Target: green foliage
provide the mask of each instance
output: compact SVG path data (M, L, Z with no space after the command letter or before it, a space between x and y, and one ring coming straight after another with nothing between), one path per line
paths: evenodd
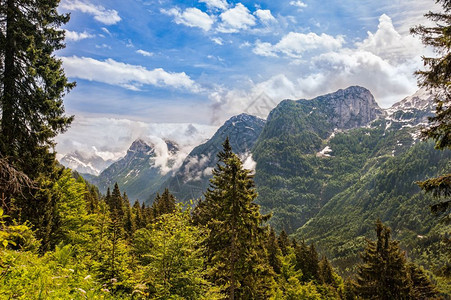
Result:
M377 241L369 241L362 256L363 264L359 266L356 284L356 288L357 294L366 299L404 299L408 297L411 287L407 273L406 266L405 253L402 253L397 242L391 240L390 229L386 227L379 221L376 224Z
M153 202L152 207L151 205L152 217L155 219L157 219L162 215L174 212L177 208L176 204L176 200L174 196L170 193L168 189L166 188L162 194L161 197L158 193L157 195Z
M426 70L420 70L416 72L419 79L419 85L432 89L436 97L436 111L435 116L430 119L430 126L422 132L424 136L435 140L437 149L451 148L451 120L450 122L451 108L450 104L451 98L451 92L450 88L451 84L451 55L450 51L451 45L451 3L447 0L437 0L436 2L442 5L443 12L430 12L425 15L429 20L435 22L435 26L429 27L423 25L419 25L411 29L412 33L420 36L424 44L428 46L432 46L437 55L433 57L422 57Z
M207 265L211 267L209 273L212 280L216 285L221 286L230 299L267 298L270 292L273 280L272 268L268 264L266 250L263 243L266 236L266 228L262 225L268 218L260 214L258 205L252 203L257 196L250 171L243 169L241 161L232 151L228 139L223 144L224 150L218 154L219 162L213 172L213 179L211 179L211 186L205 194L205 201L201 202L196 209L195 220L208 228L209 233L205 241Z
M38 249L39 244L30 228L28 223L18 224L14 221L10 225L6 225L5 219L9 216L5 215L2 208L0 208L0 250L3 246L4 249L9 248L14 249L18 249L28 251L33 251Z
M0 250L0 298L11 299L106 299L111 299L110 293L94 280L85 266L78 258L76 254L75 247L71 245L57 246L54 252L47 252L44 256L40 256L32 251L24 251Z
M397 241L391 240L390 229L382 224L379 219L376 223L376 241L367 241L367 246L362 254L363 264L358 266L355 288L356 293L364 299L422 299L431 298L437 295L435 288L426 276L422 270L413 264L407 264L404 251L402 252Z
M435 23L435 27L428 27L423 25L419 25L411 29L411 33L421 36L423 43L428 46L432 46L436 54L434 57L422 57L426 70L420 70L416 72L420 85L432 91L435 96L436 111L434 116L429 119L428 127L422 131L422 137L434 139L436 149L451 149L451 59L451 3L447 0L437 0L436 3L442 4L443 12L429 12L424 16ZM438 196L444 196L444 200L436 204L431 208L434 213L440 212L445 215L449 224L451 217L451 200L448 199L451 194L451 173L447 173L438 178L430 179L419 183L420 187L427 192L431 192Z
M0 25L2 29L2 36L0 46L0 142L0 153L12 163L18 170L23 172L34 180L41 174L51 172L55 154L48 150L55 145L53 139L59 132L63 132L74 118L65 116L62 98L75 85L67 81L62 68L62 61L53 54L54 51L64 48L64 31L57 28L69 21L69 15L61 15L57 13L58 0L40 2L27 0L15 1L10 0L2 3L0 10Z
M133 251L138 260L139 270L136 276L139 283L145 286L143 294L153 299L213 299L205 296L210 295L210 285L205 279L204 259L202 255L203 250L201 246L205 238L205 230L191 224L189 210L183 212L179 211L161 215L157 221L146 228L139 229L135 234L133 240Z

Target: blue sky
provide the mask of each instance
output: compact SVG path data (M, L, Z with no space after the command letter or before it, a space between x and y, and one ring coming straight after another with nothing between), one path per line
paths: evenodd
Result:
M382 107L387 107L416 91L416 80L412 73L422 66L420 55L431 53L417 39L409 34L409 27L424 22L423 13L437 8L432 0L352 0L335 1L329 0L253 1L205 0L180 1L162 0L100 0L96 1L78 0L62 0L59 11L71 13L71 21L65 25L67 48L56 53L63 61L69 79L77 81L77 86L65 99L66 112L77 115L72 129L60 138L58 151L64 153L75 147L70 141L79 136L79 144L100 132L113 134L117 122L127 123L140 122L151 124L193 123L216 127L233 115L245 111L265 117L268 111L256 108L255 102L265 99L275 105L283 99L310 98L353 85L368 87ZM83 145L90 150L92 146L116 152L130 142L126 137L122 137L123 142L114 149L107 145ZM81 137L74 131L85 131L86 138Z

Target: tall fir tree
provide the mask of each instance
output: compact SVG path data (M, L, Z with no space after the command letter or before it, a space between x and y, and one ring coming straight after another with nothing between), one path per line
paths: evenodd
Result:
M164 214L172 213L177 209L176 200L174 196L169 192L168 188L165 188L165 189L161 196L157 194L156 198L155 198L151 208L152 214L153 219L157 219L160 216Z
M271 227L269 232L268 235L266 243L266 247L268 255L268 261L270 265L273 269L276 274L280 274L281 272L282 264L281 259L282 253L279 247L279 245L273 228Z
M429 119L428 127L422 131L422 137L435 140L437 149L451 149L451 39L451 1L447 0L437 0L436 3L442 4L443 12L429 12L424 16L436 24L431 27L421 25L411 28L411 33L420 36L424 44L433 48L436 54L432 57L423 57L425 70L420 70L416 72L419 80L419 85L432 91L435 96L436 111L434 116ZM451 174L444 174L436 178L429 179L418 183L421 188L427 192L431 192L438 197L442 196L444 200L437 203L432 206L433 213L445 214L450 222L451 208Z
M54 151L49 151L55 144L53 140L57 134L66 130L73 118L64 115L63 96L75 85L67 80L62 67L62 61L54 56L54 51L64 48L64 30L59 30L60 26L68 22L69 14L59 14L57 10L60 0L35 1L29 0L2 0L0 8L0 146L0 154L11 162L18 170L22 171L32 179L36 179L41 174L51 173L55 157Z
M326 256L323 256L323 257L319 263L319 279L320 277L322 283L334 286L336 287L333 268Z
M64 132L74 118L64 114L63 97L76 84L68 82L62 67L62 61L54 56L55 51L64 48L64 30L59 30L60 26L68 22L69 14L59 14L57 10L60 0L37 1L27 0L2 0L0 7L0 157L6 160L16 170L21 172L36 183L31 188L27 187L19 194L11 194L11 190L3 190L3 200L15 202L5 204L12 207L11 216L30 221L35 228L39 239L45 240L57 230L58 220L54 216L57 203L51 193L51 182L57 181L61 173L55 165L54 139L58 133Z
M318 254L314 246L314 245L307 246L307 245L303 239L299 244L297 243L293 243L293 246L296 258L296 269L302 271L302 281L306 282L314 280L320 283L319 268L319 261Z
M124 214L124 203L119 187L117 183L115 183L113 190L113 191L109 197L108 194L108 190L107 193L106 201L109 206L112 220L113 219L117 219L121 222L123 220Z
M287 234L285 230L282 230L280 234L279 233L278 241L279 247L281 250L283 256L286 256L288 253L288 247L290 246L290 242Z
M132 208L132 212L135 218L135 223L136 229L139 229L145 227L146 224L144 223L141 206L138 200L136 200Z
M268 298L273 282L273 274L272 269L268 264L266 251L264 244L267 228L264 224L269 217L260 214L258 205L253 202L257 196L254 186L253 178L251 171L244 169L240 160L232 151L228 137L223 144L223 150L218 155L219 161L213 172L213 177L210 182L210 187L205 194L205 199L198 208L196 214L197 221L207 227L210 232L205 242L207 259L207 264L211 266L210 273L211 279L215 284L220 286L230 299L263 299Z
M413 263L409 263L407 266L408 271L412 284L411 297L414 299L432 299L437 298L438 292L436 288L426 274L423 269L419 267Z
M126 193L124 192L123 196L124 214L124 227L125 233L127 240L131 240L132 236L136 229L135 217L134 217L131 206L130 205L129 199Z
M390 229L382 224L379 219L376 223L376 231L377 241L367 241L367 246L362 255L363 264L359 265L357 273L356 284L356 293L361 297L365 299L379 299L383 300L398 299L408 299L411 292L412 284L409 278L406 264L405 253L401 251L397 241L391 240L391 236Z

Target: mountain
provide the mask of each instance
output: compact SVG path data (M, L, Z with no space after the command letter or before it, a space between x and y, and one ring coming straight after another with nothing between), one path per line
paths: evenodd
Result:
M60 159L60 163L66 167L83 174L98 175L105 169L112 164L115 160L105 160L101 157L95 154L86 155L78 151L67 154Z
M313 243L337 265L346 266L357 261L357 255L365 244L365 238L372 235L375 221L379 218L393 229L394 237L401 240L401 244L415 260L422 262L425 252L435 253L429 257L437 268L444 259L438 251L440 235L451 227L436 226L438 222L430 212L428 204L435 202L430 195L425 195L414 182L441 174L451 172L451 151L436 151L432 143L418 141L419 126L423 124L431 114L432 104L430 94L422 91L404 99L387 110L381 110L367 89L352 87L310 100L284 100L271 112L265 126L252 151L253 157L257 163L255 179L259 196L257 200L264 212L272 212L271 224L278 230L284 229L298 237Z
M169 177L171 173L171 168L175 162L179 149L177 144L171 141L166 141L158 143L142 139L138 139L132 143L125 156L121 159L111 165L106 169L96 178L91 178L91 182L98 186L101 192L105 193L108 187L112 187L117 181L122 191L126 192L131 201L138 199L141 200L147 199L149 195L155 192L165 179Z
M241 114L231 118L222 125L211 139L193 149L186 158L180 168L161 186L160 191L167 187L176 197L180 201L184 201L200 198L209 186L209 178L211 178L211 173L217 162L217 154L222 148L222 144L228 136L234 152L240 156L247 166L252 165L253 160L250 152L261 132L265 124L264 120L257 117L246 114ZM152 202L155 195L152 195L147 201Z
M424 88L422 88L412 95L405 98L399 102L395 103L393 106L386 110L387 118L388 120L392 120L397 123L407 125L407 126L411 125L416 126L420 124L426 124L429 117L433 116L435 109L434 97L432 93Z
M259 194L258 201L264 211L273 213L272 222L279 230L283 228L291 233L316 214L319 210L334 194L350 185L352 180L348 175L360 168L364 160L360 155L353 162L324 160L321 158L331 156L330 151L337 151L333 146L330 150L330 143L337 134L348 131L354 128L361 128L384 116L385 112L379 107L371 93L365 88L354 86L345 89L309 100L302 99L297 101L285 100L270 112L265 126L252 152L257 165L255 179ZM368 137L367 142L373 144L378 142L374 139Z

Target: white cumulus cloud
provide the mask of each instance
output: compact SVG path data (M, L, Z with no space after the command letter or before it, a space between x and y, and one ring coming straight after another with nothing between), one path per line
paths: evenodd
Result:
M85 31L81 32L77 32L68 30L65 30L65 39L69 41L79 41L84 39L93 38L96 36Z
M293 58L301 58L304 52L314 50L322 52L341 48L344 42L344 38L340 36L333 37L324 33L320 35L311 32L306 34L294 32L290 32L281 39L277 44L273 45L269 43L258 41L257 42L254 49L254 53L264 56L276 56L280 53Z
M140 49L135 52L144 56L149 57L153 56L153 53L145 50Z
M213 17L202 11L196 8L188 8L183 11L178 8L172 8L168 10L162 9L161 12L170 16L174 16L174 22L177 24L182 24L189 27L197 27L202 29L205 31L209 31L214 23Z
M235 7L229 9L221 14L220 18L222 22L219 26L218 29L219 32L228 33L233 33L248 29L256 24L256 18L250 13L249 9L241 3L237 3Z
M379 19L378 29L375 33L367 32L368 36L362 43L357 43L357 47L362 50L370 52L383 58L391 62L400 62L419 54L424 48L420 40L410 35L406 35L402 36L394 27L391 18L384 13Z
M266 10L258 9L254 14L260 19L262 23L268 25L272 23L276 22L276 20L272 14L270 10Z
M290 3L289 4L296 7L301 8L306 8L308 5L305 3L299 0L297 1L290 1Z
M199 0L200 3L205 3L209 9L216 9L225 10L228 8L228 4L226 0Z
M88 2L77 0L66 0L61 3L61 7L68 10L75 11L80 11L87 14L94 16L94 19L106 25L110 25L118 23L121 19L117 11L113 9L107 9L102 6L93 4Z
M174 73L168 72L160 68L149 70L142 66L136 65L132 65L116 61L112 59L107 59L104 61L97 60L92 58L72 56L73 57L62 57L64 68L69 77L77 78L121 86L128 89L137 90L143 85L150 85L162 87L164 86L189 90L193 92L198 92L201 88L185 73Z

